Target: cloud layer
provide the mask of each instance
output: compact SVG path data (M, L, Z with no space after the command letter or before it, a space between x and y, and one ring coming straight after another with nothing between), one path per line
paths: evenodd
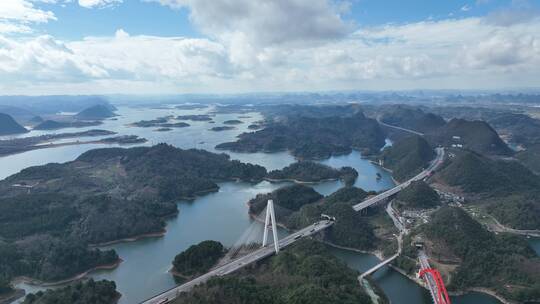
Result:
M294 90L450 88L499 88L537 86L540 78L540 17L528 13L527 18L515 18L510 15L523 12L500 12L482 18L478 17L375 26L361 28L346 19L348 3L325 0L268 0L263 3L247 0L159 0L161 4L176 9L190 9L190 19L208 38L133 36L120 29L109 37L88 37L79 41L59 41L50 36L10 36L2 32L2 21L12 24L6 19L0 21L0 89L5 92L17 93L31 87L35 90L57 93L74 92L88 93L139 92L155 93L174 92L220 92ZM24 13L12 13L10 18L27 27L34 23L54 20L54 14L36 9L30 2L8 0L23 5ZM90 7L100 7L117 1L79 0Z

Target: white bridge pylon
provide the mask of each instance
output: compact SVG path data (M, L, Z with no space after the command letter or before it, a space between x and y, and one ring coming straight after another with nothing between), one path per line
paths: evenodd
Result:
M273 238L276 255L277 254L279 253L279 248L276 223L274 207L273 200L268 200L266 211L265 223L264 228L263 241L262 245L263 247L267 245L268 239L268 230L271 229L273 234Z

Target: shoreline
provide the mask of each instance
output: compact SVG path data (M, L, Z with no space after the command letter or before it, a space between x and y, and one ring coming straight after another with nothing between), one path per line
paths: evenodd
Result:
M11 282L12 285L23 283L29 285L39 287L52 287L62 285L83 279L92 272L99 270L110 270L114 269L120 265L123 261L120 257L117 261L111 264L103 265L99 265L92 268L83 272L66 279L50 282L40 280L31 278L26 276L21 276L14 278Z
M314 185L325 182L342 180L339 178L332 178L324 179L317 181L303 181L295 179L286 179L288 178L280 179L274 179L266 177L262 179L271 183L291 182L298 184L309 185Z
M124 238L110 241L100 243L90 244L89 245L90 248L97 248L104 247L116 244L123 243L134 242L142 239L151 238L156 238L163 237L166 233L167 231L164 227L163 230L158 232L151 232ZM175 215L170 215L173 216Z

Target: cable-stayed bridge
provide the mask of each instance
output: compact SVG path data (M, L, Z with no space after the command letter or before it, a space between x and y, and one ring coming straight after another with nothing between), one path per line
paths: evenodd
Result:
M274 243L269 247L265 241L263 246L253 251L252 250L258 247L254 237L253 225L246 230L238 242L233 245L225 259L216 267L207 273L181 285L175 287L151 298L141 303L144 304L164 304L169 302L179 296L182 292L186 292L195 286L205 282L213 277L226 275L234 272L246 266L266 258L289 246L300 239L314 235L330 227L334 224L334 220L328 217L289 235L289 236L277 241L277 231L274 206L270 201L268 206L261 214L266 213L265 224L265 234L268 233L268 228L271 222L274 239ZM418 181L430 176L442 163L444 156L444 148L436 148L436 157L425 170L407 181L391 189L365 200L360 203L353 206L354 211L359 211L386 201L391 197L407 187L414 181ZM401 253L400 249L395 256L379 265L369 273L373 272L395 259ZM398 241L401 247L401 233ZM444 303L434 302L437 304L450 304ZM270 204L272 207L269 213Z

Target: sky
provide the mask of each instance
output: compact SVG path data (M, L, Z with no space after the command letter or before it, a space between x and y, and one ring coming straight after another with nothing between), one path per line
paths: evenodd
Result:
M502 90L540 87L540 0L229 0L0 0L0 95L81 94L150 94L280 92L298 91L447 89Z

